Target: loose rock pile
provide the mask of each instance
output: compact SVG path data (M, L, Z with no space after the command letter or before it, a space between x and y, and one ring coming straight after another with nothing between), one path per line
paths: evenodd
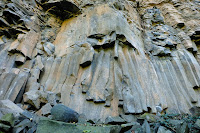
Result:
M140 115L137 115L134 120L131 121L125 118L119 116L115 117L110 117L112 116L107 117L104 123L99 123L98 121L88 120L84 115L80 114L66 106L62 104L57 104L51 107L50 103L45 104L40 110L36 112L30 108L27 110L22 109L19 104L17 105L12 102L13 101L7 100L0 100L0 132L3 133L11 132L16 133L20 133L24 132L29 133L46 133L50 132L61 133L96 133L153 133L196 133L200 132L200 107L194 107L190 109L192 114L167 114L157 115L149 113L145 113Z

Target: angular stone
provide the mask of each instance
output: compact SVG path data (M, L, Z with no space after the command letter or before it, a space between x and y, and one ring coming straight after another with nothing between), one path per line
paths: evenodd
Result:
M40 95L38 90L37 89L33 89L29 91L24 94L23 97L24 102L26 102L32 105L38 109L39 109L41 101L40 100Z
M50 103L50 105L56 105L58 100L59 100L59 96L58 98L57 94L53 93L54 92L47 91L47 95L46 100L47 98L48 103Z
M120 117L118 116L114 117L110 116L106 118L105 123L106 124L111 124L115 125L116 124L120 124L118 125L126 123L126 121Z
M5 96L8 91L11 84L12 84L13 78L14 80L17 75L13 73L9 73L6 72L2 73L2 74L0 78L0 91L1 89L0 94L0 98L1 100L6 99L8 98Z
M3 108L12 110L15 116L19 116L23 111L22 109L11 101L9 100L1 100L0 103L0 108Z
M26 57L31 58L32 53L37 43L39 38L39 34L37 33L33 30L29 31L27 34L21 35L23 36L19 38L14 42L12 43L9 49L10 52L14 52L19 51Z
M125 133L140 132L138 133L142 132L140 133L144 132L142 127L139 123L135 123L130 130L126 131Z
M36 59L34 68L38 69L42 71L43 71L44 67L42 60L42 57L41 56L37 56Z
M149 123L148 124L147 120L145 120L142 126L143 127L143 131L146 133L151 133L151 131Z
M25 88L25 86L29 76L29 70L21 70L17 76L16 76L12 82L12 83L6 93L4 97L5 99L9 99L14 102L19 102L23 99L22 98Z
M197 120L194 125L195 127L196 128L200 130L200 119L197 119Z
M122 124L121 126L122 128L120 132L125 132L131 129L134 130L134 128L137 129L135 128L141 127L139 123L135 122L130 122L132 123ZM133 128L132 129L132 127L133 127Z
M50 114L51 112L52 107L50 103L48 103L44 105L41 109L41 114L44 116Z

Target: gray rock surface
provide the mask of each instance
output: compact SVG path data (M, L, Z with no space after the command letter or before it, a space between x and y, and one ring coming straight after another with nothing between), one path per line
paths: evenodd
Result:
M112 125L118 124L122 124L126 123L126 121L120 117L112 117L110 116L106 118L105 123L106 124L114 124Z
M157 133L173 133L171 131L166 129L165 127L161 126L160 126Z
M200 129L200 119L197 119L196 123L195 121L195 127L198 129Z
M0 5L0 100L4 100L8 99L15 103L19 103L28 104L30 110L37 112L41 109L43 105L50 103L52 107L58 103L61 103L79 113L85 115L88 120L104 122L108 116L117 117L120 115L124 118L148 112L153 114L157 113L156 106L160 105L162 109L158 114L169 113L179 114L190 113L189 109L195 106L199 107L200 67L200 53L199 49L200 39L200 6L198 0L141 0L44 0L1 0Z
M1 100L0 103L0 109L2 113L3 111L3 114L9 113L13 113L15 117L16 116L19 116L23 111L23 109L22 109L11 101L9 100Z
M184 122L184 123L178 125L176 131L178 133L188 133L189 132L188 123Z
M82 133L80 132L86 133L90 132L95 133L119 133L120 129L121 129L120 126L113 125L107 126L100 126L78 125L67 123L57 121L49 120L40 120L36 133L46 133L50 132L63 133L72 133L70 132L77 133Z

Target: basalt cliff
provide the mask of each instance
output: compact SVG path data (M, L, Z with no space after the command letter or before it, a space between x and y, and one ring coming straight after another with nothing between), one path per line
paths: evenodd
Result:
M127 121L132 121L137 116L145 113L156 114L166 113L171 114L189 114L192 107L200 107L200 0L0 0L0 100L2 100L2 106L6 106L5 101L13 102L25 110L31 111L38 115L47 115L43 108L50 108L59 103L61 103L82 115L87 119L99 123L103 123L113 118L120 118Z

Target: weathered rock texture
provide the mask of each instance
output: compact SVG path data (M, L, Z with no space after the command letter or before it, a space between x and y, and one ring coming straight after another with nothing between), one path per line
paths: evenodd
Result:
M192 106L200 106L200 93L199 89L200 85L200 52L199 48L200 42L200 4L198 0L93 0L1 0L0 7L0 99L9 99L14 102L23 102L28 103L39 109L42 103L50 103L54 105L59 101L69 107L81 114L85 114L88 119L104 121L108 116L131 115L147 112L157 113L156 106L160 105L165 111L176 113L188 113Z

